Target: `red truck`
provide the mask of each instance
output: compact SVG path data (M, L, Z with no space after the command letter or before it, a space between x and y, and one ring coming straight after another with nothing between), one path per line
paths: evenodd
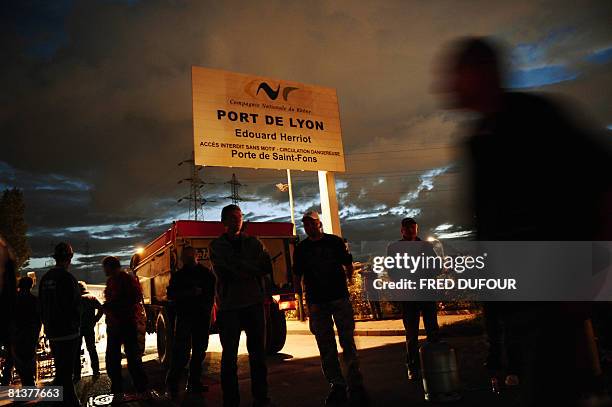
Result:
M214 221L192 221L180 220L174 222L169 229L133 256L130 267L138 278L143 289L145 308L147 315L147 333L157 333L157 346L159 360L163 366L168 366L172 352L174 317L172 301L168 300L166 290L172 273L180 267L179 253L184 245L194 246L198 254L198 261L210 268L209 244L224 232L223 223ZM279 352L284 346L286 338L286 326L285 311L296 309L297 304L294 293L292 273L292 256L297 239L293 232L293 224L285 222L245 222L246 233L261 240L272 258L273 274L266 284L268 295L265 302L266 320L266 348L269 353ZM213 308L211 333L217 333L215 321L216 308Z

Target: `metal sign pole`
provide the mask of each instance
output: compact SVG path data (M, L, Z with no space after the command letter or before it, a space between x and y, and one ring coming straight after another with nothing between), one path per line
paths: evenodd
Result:
M342 236L341 232L340 223L339 212L336 193L334 172L325 171L318 171L318 176L319 182L323 229L325 233L333 234L338 236Z
M290 206L291 214L291 221L293 225L293 235L297 235L296 229L296 225L294 209L294 205L292 189L292 182L290 169L287 169L287 178L289 197Z

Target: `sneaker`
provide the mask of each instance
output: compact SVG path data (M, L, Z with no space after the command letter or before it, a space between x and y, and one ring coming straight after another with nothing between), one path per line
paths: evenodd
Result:
M347 402L348 400L347 394L345 386L337 385L332 385L329 393L325 400L325 406L336 406L341 405Z

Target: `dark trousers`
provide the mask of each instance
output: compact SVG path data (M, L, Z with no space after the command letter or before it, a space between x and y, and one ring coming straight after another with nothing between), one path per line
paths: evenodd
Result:
M500 302L485 302L483 306L485 329L489 346L486 363L489 370L492 374L505 368L507 374L513 374L517 375L521 372L523 361L523 337L528 329L526 324L528 312L522 311L523 304L518 305L514 303Z
M142 392L146 390L148 385L148 380L143 368L141 351L138 345L137 330L135 325L113 327L107 326L106 368L111 382L111 393L119 393L123 392L123 387L121 371L121 346L123 345L127 360L128 366L128 370L131 376L137 391Z
M411 370L420 368L418 349L418 344L419 322L422 313L426 334L428 340L436 340L439 328L437 318L437 304L434 302L426 302L406 301L401 303L402 315L406 338L406 366Z
M237 357L241 331L245 331L247 338L247 348L249 355L249 360L251 379L251 392L256 403L266 401L268 397L267 371L265 345L265 322L264 309L262 303L250 306L232 310L222 310L218 312L217 317L220 339L222 345L221 374L221 382L223 393L223 404L227 407L239 406L240 400L237 372Z
M68 340L50 341L51 351L54 359L55 369L55 377L53 381L53 385L58 386L63 386L63 391L64 405L78 405L80 404L75 391L73 380L75 360L78 356L79 343L80 337Z
M189 372L188 383L191 385L199 385L201 382L202 366L208 345L210 324L211 308L207 308L200 313L184 313L178 312L175 320L174 341L170 368L167 375L166 382L171 391L177 391L178 382L189 360ZM191 359L188 357L191 350Z
M330 384L340 386L346 386L339 361L334 329L334 322L337 328L340 345L343 350L343 361L346 366L349 391L361 389L363 382L359 367L359 363L354 336L355 325L352 305L348 299L340 299L320 304L309 304L310 317L309 322L310 330L314 334L320 354L322 369L325 377Z
M81 334L81 338L85 339L86 348L89 354L91 363L92 370L94 374L99 374L99 360L96 348L95 333L93 328L89 329L82 330ZM75 362L75 379L80 379L81 375L81 365L80 352L82 341L80 338L79 345L79 350L78 352L79 356Z
M21 380L22 385L27 386L35 386L36 364L36 350L38 343L38 330L28 330L23 332L17 332L14 344L14 354L15 366Z

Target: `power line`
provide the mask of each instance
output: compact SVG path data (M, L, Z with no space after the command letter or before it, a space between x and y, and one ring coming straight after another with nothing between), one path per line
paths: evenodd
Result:
M336 173L337 180L348 180L390 178L400 178L411 177L422 175L424 170L418 170L414 171L396 171L380 172L372 175L370 172L342 173ZM267 184L277 180L281 177L267 177L249 178L248 180L250 184ZM295 182L300 182L317 183L316 177L294 177ZM451 170L434 176L436 177L445 176L454 174ZM369 174L371 175L364 175Z

